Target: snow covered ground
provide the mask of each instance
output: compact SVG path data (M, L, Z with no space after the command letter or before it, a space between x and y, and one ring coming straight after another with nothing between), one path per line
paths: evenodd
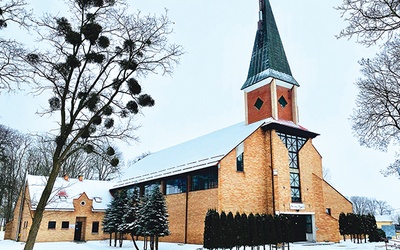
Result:
M300 244L302 243L291 244L290 249L293 250L319 250L352 249L375 250L386 249L385 243L377 243L355 244L348 242L343 242L336 244L331 244L327 243L321 244ZM108 246L108 241L92 241L94 242L80 243L67 242L47 243L36 243L34 249L35 250L47 250L51 249L60 250L94 250L117 249L121 249L118 247L116 248ZM203 247L199 245L193 245L187 244L187 245L172 243L160 243L159 250L199 250ZM0 232L0 250L23 250L24 243L7 240L3 240L4 236L4 232ZM387 249L393 250L394 249L400 249L400 240L397 242L391 241L388 245ZM122 249L133 249L133 243L125 240ZM138 242L139 246L142 250L142 242ZM399 247L399 248L394 247L396 243ZM249 247L245 249L250 249Z

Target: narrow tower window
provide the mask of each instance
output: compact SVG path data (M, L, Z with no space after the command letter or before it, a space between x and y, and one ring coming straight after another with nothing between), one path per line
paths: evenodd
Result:
M258 97L254 105L254 107L255 107L259 110L260 110L264 102L259 98Z

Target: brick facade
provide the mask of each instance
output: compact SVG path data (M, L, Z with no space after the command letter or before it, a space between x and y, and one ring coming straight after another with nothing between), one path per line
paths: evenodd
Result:
M37 235L36 242L51 242L74 241L75 227L77 220L83 221L82 228L81 241L100 240L109 238L109 234L103 232L102 227L102 222L104 215L104 211L100 212L96 212L92 211L92 206L93 200L89 199L84 192L81 196L74 200L74 211L55 211L45 210L41 224ZM21 194L15 208L14 217L12 221L8 223L5 236L5 239L9 239L13 240L17 239L18 225L20 221L20 225L18 241L26 242L28 235L32 223L32 219L34 215L34 210L31 210L30 197L28 189L27 187L25 193L25 198L23 203L22 216L20 214L22 196ZM98 223L98 232L92 232L93 223ZM55 221L55 228L49 229L49 223L53 225ZM67 228L62 228L63 222L65 227Z

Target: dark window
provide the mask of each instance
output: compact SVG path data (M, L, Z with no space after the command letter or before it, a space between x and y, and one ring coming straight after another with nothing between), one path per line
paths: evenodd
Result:
M56 227L56 221L49 221L48 224L48 229L55 229Z
M282 141L285 145L288 151L289 163L290 172L290 176L291 192L292 202L301 202L300 176L299 173L299 152L302 147L307 141L308 139L292 135L282 133L278 133L278 135Z
M69 227L69 221L63 221L62 224L61 228L64 229L68 229Z
M166 180L166 193L167 195L171 194L175 194L184 193L187 191L187 177L183 176L185 177L179 177L172 179L170 179Z
M24 221L23 229L24 228L25 230L28 226L28 221Z
M298 173L290 173L290 180L291 192L292 202L301 202L300 182L300 178Z
M288 103L284 97L282 96L281 96L278 101L280 105L284 108Z
M92 233L99 233L99 222L97 221L93 222L92 223Z
M155 183L151 183L144 186L144 195L149 195L154 189L154 188L158 186L159 188L161 184L159 183L161 182L153 182Z
M305 215L307 216L306 219L306 233L313 233L312 219L311 215Z
M245 154L241 153L242 154L238 155L236 159L237 159L237 171L240 172L244 172L244 164L243 155Z
M260 110L264 102L259 98L258 97L254 105L254 107L255 107L259 110Z
M243 142L237 146L236 149L236 163L237 171L239 172L243 172L244 170L244 144Z
M326 214L331 215L331 208L326 208Z
M218 170L216 167L215 170L210 170L206 172L205 171L197 174L192 175L191 191L202 190L216 188L218 187Z

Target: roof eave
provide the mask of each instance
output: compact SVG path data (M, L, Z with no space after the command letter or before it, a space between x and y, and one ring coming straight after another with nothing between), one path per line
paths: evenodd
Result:
M273 129L284 133L295 135L305 138L312 138L312 139L320 135L320 134L302 128L290 126L277 122L279 121L275 121L264 125L262 129L269 130Z

